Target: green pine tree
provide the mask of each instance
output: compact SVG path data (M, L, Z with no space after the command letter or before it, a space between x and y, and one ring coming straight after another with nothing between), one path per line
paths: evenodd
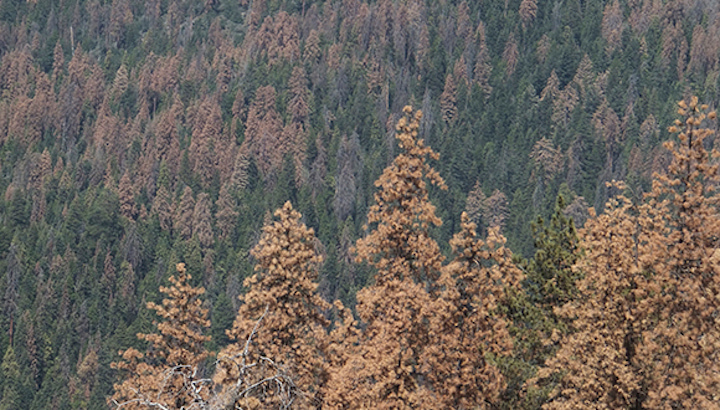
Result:
M540 216L532 225L535 253L531 259L518 261L526 276L523 286L524 291L509 296L507 304L503 308L513 320L511 331L515 339L515 356L503 361L502 367L508 380L508 387L504 394L504 408L513 409L537 409L545 400L553 385L552 379L547 385L536 387L523 391L524 382L536 373L538 368L557 349L553 342L563 333L567 332L567 324L554 313L554 308L559 307L571 300L575 294L578 275L571 269L579 257L578 238L573 220L562 213L567 203L562 195L557 196L555 211L547 223Z
M13 347L10 345L5 352L1 366L2 374L2 397L0 400L0 410L9 410L16 409L21 407L19 392L18 391L20 383L20 370Z

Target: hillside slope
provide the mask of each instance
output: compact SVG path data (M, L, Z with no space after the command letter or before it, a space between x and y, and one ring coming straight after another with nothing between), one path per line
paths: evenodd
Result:
M2 301L0 353L11 347L22 374L17 382L20 408L100 408L115 379L109 366L119 348L136 345L135 333L148 331L153 318L143 307L146 301L159 301L158 289L180 260L207 290L214 344L221 347L238 306L243 281L255 265L249 254L271 212L290 199L325 247L319 290L328 300L338 298L352 306L355 292L367 284L369 268L354 264L350 248L361 235L376 179L397 153L394 128L405 104L423 109L420 134L441 156L434 166L446 180L449 191L429 193L444 224L434 232L444 245L460 227L460 213L466 209L482 229L498 224L514 252L528 256L534 251L530 222L551 212L559 192L569 200L568 214L582 222L588 205L601 209L609 194L605 182L623 178L637 194L648 188L652 172L666 168L671 158L659 147L678 100L692 93L714 106L720 97L720 8L707 0L519 1L267 1L81 0L75 2L0 0L0 193L0 285Z

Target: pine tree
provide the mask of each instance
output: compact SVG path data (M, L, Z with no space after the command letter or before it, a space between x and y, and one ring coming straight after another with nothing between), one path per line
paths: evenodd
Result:
M511 32L508 38L504 49L502 58L506 65L505 70L506 78L512 76L515 71L518 62L519 56L519 52L517 42L515 38L515 33Z
M200 296L206 291L201 287L193 287L188 283L192 277L186 272L184 263L178 263L177 268L177 275L169 278L172 285L168 287L160 287L160 292L167 295L160 306L150 301L147 305L148 309L155 310L162 321L155 323L158 333L138 334L139 339L151 343L147 353L142 353L133 348L118 352L123 360L110 364L113 368L124 371L127 375L125 381L114 385L115 393L108 401L110 405L123 409L164 408L202 408L201 403L207 403L209 396L208 381L202 377L201 365L209 355L204 346L211 338L202 334L202 329L210 327L210 322L207 318L208 310L202 307Z
M14 348L11 344L5 352L0 368L3 377L2 396L0 399L0 410L11 410L20 407L20 396L18 390L20 386L20 377L21 375Z
M496 189L491 196L486 199L483 208L483 220L487 225L489 227L497 227L501 229L504 225L504 223L508 216L507 199L504 193Z
M114 305L115 299L115 284L117 277L115 266L110 252L108 251L105 257L103 264L103 273L100 279L100 284L102 287L105 297L107 297L107 305L111 307Z
M62 74L65 61L61 44L59 39L55 45L53 53L53 61L52 82L55 84Z
M537 0L522 0L520 4L519 12L522 22L523 29L527 29L535 18L537 14L537 10L538 8L537 4Z
M462 41L466 41L470 36L472 29L470 14L470 10L467 1L463 1L458 5L457 12L457 23L456 36Z
M250 253L257 261L256 274L246 279L244 285L250 289L240 298L242 302L233 326L227 333L235 342L221 351L218 356L218 371L215 377L216 382L222 385L225 405L246 406L260 405L264 408L288 408L290 403L301 408L317 407L322 401L320 390L327 380L328 375L323 356L327 344L325 327L329 324L322 313L331 307L317 293L318 267L322 260L318 252L313 230L300 221L301 216L288 202L274 213L277 220L265 225L260 240ZM244 368L251 363L257 363L251 374Z
M250 106L246 123L245 140L241 149L245 148L255 160L263 176L268 177L271 171L276 170L282 166L283 155L288 151L282 140L283 128L282 120L276 109L276 92L272 85L258 88L255 98Z
M476 226L463 212L461 231L454 236L450 242L456 258L444 268L439 284L442 288L439 298L434 301L431 311L437 313L430 317L431 328L429 345L426 350L422 369L428 384L432 386L434 407L460 409L484 408L497 401L506 384L505 378L495 364L498 357L510 355L513 347L512 338L508 330L509 324L498 308L506 300L506 292L510 289L518 290L523 274L512 261L512 253L504 246L505 242L497 227L490 228L486 241L479 240L475 231Z
M230 183L226 183L221 188L218 199L216 203L217 209L215 216L217 222L218 234L219 239L225 239L234 231L237 221L238 213L236 210L236 201L230 193L229 187Z
M170 201L170 196L165 186L160 186L156 193L155 197L153 200L151 212L157 216L160 226L162 230L169 231L172 227L173 222L172 220L173 210Z
M443 121L449 126L457 116L457 108L456 103L457 95L457 89L455 81L451 73L447 75L443 92L440 97L440 103Z
M561 316L570 319L574 333L563 338L558 352L538 374L541 379L552 374L563 374L560 384L551 395L552 401L543 407L549 409L598 407L636 409L675 408L719 408L717 389L720 384L717 344L720 339L715 319L720 309L720 287L716 278L719 260L716 233L720 227L720 196L715 190L720 178L717 164L712 163L703 143L714 131L700 127L706 118L715 120L716 112L705 113L708 107L698 105L697 97L681 102L678 111L685 121L678 120L669 129L671 133L679 132L679 144L668 142L664 145L672 152L673 159L666 174L655 175L652 189L641 204L633 204L627 197L620 195L610 200L606 212L587 221L581 245L587 252L574 267L585 276L578 284L578 298L559 310ZM624 184L616 184L618 188L625 189Z
M182 238L186 240L192 237L193 228L192 224L195 206L195 201L192 195L192 189L187 186L184 189L180 202L176 210L176 215L174 223L174 231Z
M540 386L523 387L526 380L535 375L540 365L555 352L557 346L551 341L568 332L568 319L559 317L555 310L574 299L577 292L576 285L579 273L572 268L580 256L577 236L573 220L564 215L566 206L563 196L558 195L555 211L547 223L540 217L532 224L535 253L531 259L519 261L519 266L526 275L522 292L512 292L501 304L501 308L512 320L510 330L515 342L513 356L504 361L501 365L508 380L508 387L502 396L503 408L510 409L522 408L527 409L536 408L547 399L547 395L555 386L556 380L548 380Z
M309 113L308 99L310 92L307 86L307 78L305 70L299 66L294 67L290 78L288 81L288 85L290 89L288 105L288 111L291 117L291 122L305 125L308 119Z
M544 137L535 143L529 157L534 161L536 167L533 170L533 177L537 179L538 183L545 184L550 182L562 169L564 165L564 160L562 152L559 148L555 148L551 140Z
M717 150L710 153L705 149L705 141L714 134L713 128L703 128L705 118L716 120L716 111L707 113L708 105L699 105L697 96L686 101L680 101L678 111L682 119L669 128L670 133L678 133L678 142L666 142L665 147L674 155L667 174L660 174L653 182L653 187L640 211L642 231L639 241L642 246L638 258L648 272L654 285L651 290L647 315L641 316L652 324L652 331L643 335L643 343L638 346L638 356L646 379L647 393L646 408L720 408L720 398L716 393L720 385L720 330L715 317L720 313L720 254L717 250L719 243L717 234L720 230L720 193L716 191L720 180L717 163L710 158L719 156Z
M465 211L468 215L469 221L475 223L478 227L484 212L486 197L478 180L476 180L472 190L468 194L466 201Z
M137 208L134 199L134 189L128 172L125 172L122 177L119 184L118 191L120 202L120 209L121 213L125 218L134 219L137 214Z
M429 237L428 229L442 224L428 198L428 182L445 190L445 182L428 163L428 158L437 159L438 155L417 138L421 111L414 114L409 106L403 109L405 115L397 124L397 138L402 151L374 184L381 189L375 195L375 203L368 212L368 223L374 226L367 236L358 240L356 247L357 261L365 261L376 269L374 283L357 293L357 312L364 324L364 330L358 345L346 347L352 352L341 368L336 370L326 393L326 403L331 408L355 408L365 406L375 408L434 408L432 390L422 386L426 377L419 369L424 360L423 352L430 342L429 338L432 298L425 283L438 279L443 258L435 241Z
M196 175L200 176L203 183L207 185L211 182L214 175L217 170L216 163L216 151L222 151L219 142L223 132L223 123L221 113L221 109L215 98L206 98L200 106L196 115L191 142L188 152L193 165L193 171Z
M577 234L573 220L564 215L566 204L563 195L558 195L555 210L547 226L542 218L538 218L532 226L535 250L535 255L526 265L528 292L532 302L542 307L547 315L553 316L553 307L564 305L573 299L576 291L575 284L579 276L571 269L578 259L578 254Z
M623 25L623 13L619 1L615 0L614 2L608 2L603 13L602 28L602 35L606 42L606 51L609 56L621 45Z
M198 240L203 249L207 249L214 243L214 237L211 222L210 204L209 195L203 192L198 195L193 212L192 221L192 234L197 237Z
M538 379L546 379L556 372L564 375L558 385L550 395L551 401L543 409L563 409L568 408L589 409L601 405L607 408L626 409L643 408L636 400L642 389L639 371L635 364L635 348L644 329L635 315L639 307L639 301L650 289L634 254L636 247L637 217L631 214L632 205L627 198L620 196L610 200L604 213L587 221L580 245L587 252L574 269L578 269L584 276L578 283L578 297L557 311L561 320L569 320L572 332L561 339L559 350L538 373Z
M476 60L474 70L474 80L484 92L487 99L492 91L492 87L489 82L492 74L492 67L489 52L486 41L485 25L481 20L476 31L476 40L478 49L475 60Z
M360 180L362 167L362 150L358 136L354 133L349 137L343 136L338 149L337 156L338 171L335 182L335 194L333 202L333 209L338 220L343 221L352 213L356 199L357 186L361 184Z

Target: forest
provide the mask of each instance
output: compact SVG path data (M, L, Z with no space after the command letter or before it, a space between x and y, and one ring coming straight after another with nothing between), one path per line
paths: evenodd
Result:
M716 133L715 109L720 98L720 8L713 0L436 0L59 0L0 0L0 402L0 409L208 408L463 408L531 409L592 408L718 408L719 274Z

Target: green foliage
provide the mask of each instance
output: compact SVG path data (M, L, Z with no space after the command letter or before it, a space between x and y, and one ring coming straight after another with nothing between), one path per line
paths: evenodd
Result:
M572 299L576 292L576 282L578 278L572 267L579 258L578 239L573 220L563 214L566 204L563 196L558 194L555 211L547 224L540 216L532 226L535 251L533 258L518 261L526 276L523 286L525 291L511 293L508 298L508 303L501 307L513 321L511 332L515 339L515 356L500 361L500 366L508 380L508 387L504 394L503 408L514 409L537 409L545 400L557 380L550 380L545 385L528 387L523 384L536 374L537 370L556 349L553 343L561 335L569 330L566 323L558 317L554 311Z
M429 191L444 224L430 232L443 245L459 230L461 212L476 181L486 197L499 190L507 197L507 216L501 231L516 255L525 256L526 293L514 295L511 307L519 349L517 360L499 364L511 378L508 406L521 405L516 393L547 352L539 335L561 327L551 308L572 297L575 277L570 267L577 257L573 226L554 201L561 191L566 199L580 197L600 210L609 194L604 182L624 178L637 191L650 188L651 174L664 166L659 132L673 121L673 103L691 90L711 102L720 89L716 54L691 69L694 27L706 30L706 53L718 35L714 8L689 8L671 0L637 27L631 18L643 2L622 1L621 44L608 54L602 28L605 2L570 0L562 2L538 1L537 16L523 29L518 14L519 1L467 2L467 28L461 29L460 2L361 2L356 8L321 0L171 2L167 1L88 1L67 2L0 0L0 285L7 286L7 256L13 243L23 252L14 327L30 326L23 313L34 318L40 372L34 383L13 390L28 409L92 407L111 389L114 373L99 374L89 393L71 396L66 390L88 343L97 343L99 362L107 364L120 346L132 346L135 332L147 331L152 319L141 313L143 301L158 300L157 286L181 258L207 288L213 317L213 343L224 344L224 328L255 262L247 253L256 244L265 214L291 199L325 248L320 280L322 294L354 307L355 292L367 285L369 270L352 263L351 243L368 233L363 227L378 176L394 157L393 127L403 106L410 103L424 111L419 137L440 152L440 160L430 162L448 181L448 192ZM269 151L282 150L282 161L267 179L258 170L259 159L249 155L237 166L237 154L251 142L245 134L249 109L260 86L273 85L282 129L292 122L290 73L302 66L307 74L307 116L297 130L279 135ZM203 249L195 239L183 240L174 226L163 228L154 201L161 186L168 192L165 220L177 220L177 206L184 187L210 195L214 249ZM340 169L337 158L342 137L358 134L360 164L355 171L355 193L348 215L335 215L334 201ZM207 177L195 172L201 155L191 150L203 138L205 98L220 106L220 123L208 129ZM548 139L561 157L555 174L542 179L530 155L536 141ZM279 53L297 41L295 57L274 59L267 44L277 33L260 31L266 18L275 19L282 11L292 19L282 31L289 36L273 44ZM216 199L226 183L238 213L228 237L220 241ZM439 102L447 74L454 75L461 69L457 83L457 117L449 127L443 122ZM612 148L593 120L597 109L606 102L622 123ZM475 65L480 44L476 33L481 21L485 28L489 93L479 84ZM121 213L118 180L128 173L137 213ZM515 73L506 73L505 46L511 34L519 46ZM29 361L29 347L17 337L12 347L21 369ZM10 317L0 317L0 353L10 346ZM127 86L112 92L120 64L128 68ZM553 70L559 79L557 94L541 97ZM585 80L577 78L580 62L586 54L593 65ZM103 279L105 254L111 254L115 280ZM572 97L562 124L557 119L562 95ZM666 51L669 22L682 28ZM317 55L310 56L310 31L317 33ZM47 76L49 101L41 100L43 76ZM542 398L527 398L522 406L535 409ZM47 149L51 163L40 166L39 154ZM654 130L641 127L651 113L655 119ZM162 121L174 107L179 111L164 125ZM109 129L102 128L100 118L111 119ZM244 97L235 105L238 90Z
M556 202L555 211L547 225L540 216L532 226L535 250L535 256L524 264L527 277L526 288L530 302L543 308L546 314L552 315L552 307L560 306L573 298L578 277L572 268L579 256L579 251L577 245L578 239L573 220L563 214L566 204L564 197L559 195Z

